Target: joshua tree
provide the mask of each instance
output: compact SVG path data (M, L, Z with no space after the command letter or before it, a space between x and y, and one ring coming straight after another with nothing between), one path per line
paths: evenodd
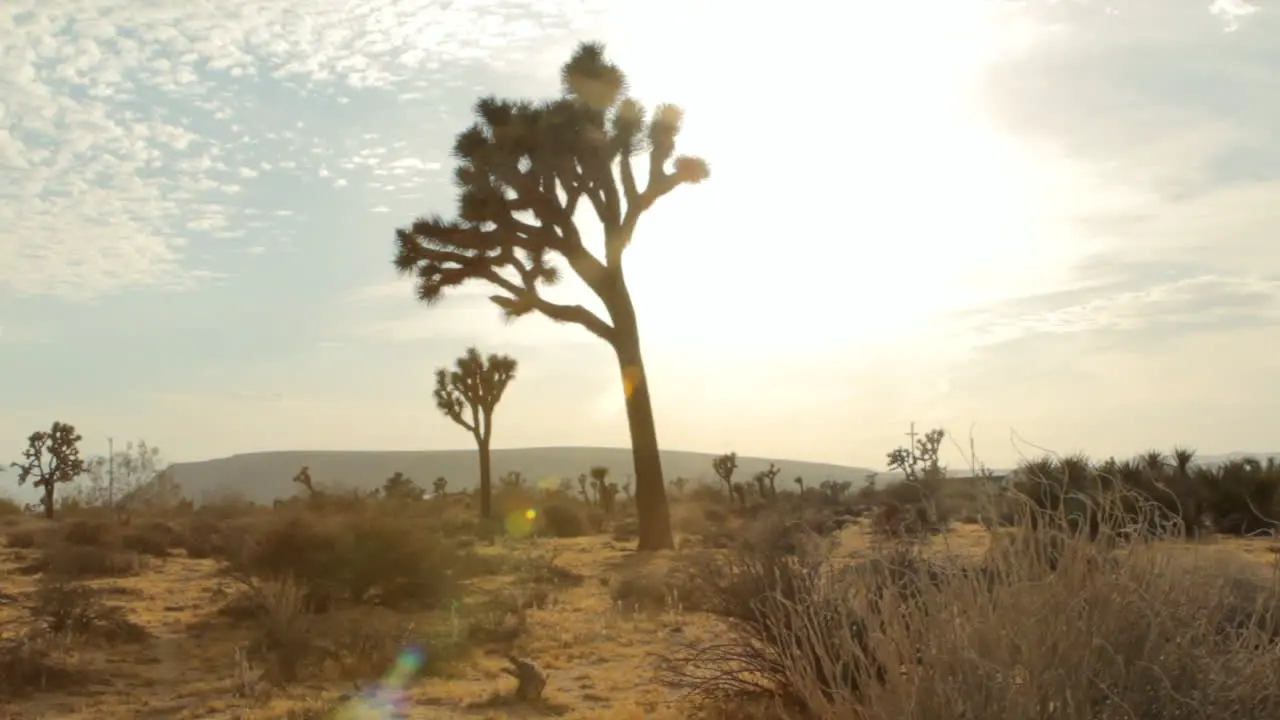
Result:
M478 350L472 346L463 356L456 359L453 370L437 368L434 396L437 407L452 421L469 431L475 440L479 451L480 493L480 517L490 519L492 500L490 449L493 413L509 384L515 376L517 361L509 356L493 354L484 359Z
M584 502L589 505L591 504L591 498L588 489L589 477L585 474L580 474L577 480L582 498Z
M607 479L609 472L609 468L604 466L592 466L589 471L592 487L594 490L597 501L603 509L604 507L605 488Z
M677 476L671 483L671 484L679 494L683 495L688 484L689 480L682 476Z
M309 496L314 496L316 493L309 470L309 466L303 466L297 474L292 479L292 481L304 487L307 491Z
M726 492L731 502L734 495L734 484L732 480L733 475L737 468L737 456L735 451L718 457L712 460L712 466L715 473L726 486Z
M767 477L765 471L759 471L753 475L752 479L756 486L758 495L762 499L768 498L767 481Z
M437 496L443 496L446 494L448 481L445 477L439 475L433 482L433 494Z
M27 446L23 452L23 463L10 463L18 472L18 485L23 485L34 478L33 486L43 491L41 503L46 518L53 519L55 509L54 502L56 485L74 481L85 470L85 463L80 457L78 444L83 438L72 425L55 421L49 431L36 431L29 436Z
M798 476L792 481L798 486L799 494L803 496L805 489L805 482L803 476Z
M499 480L501 486L505 489L512 490L521 488L525 485L526 479L520 471L509 471L501 476Z
M458 136L453 147L458 163L454 176L461 190L455 219L423 218L397 231L396 268L418 278L417 296L427 304L439 300L449 290L473 280L485 281L500 291L489 298L511 319L536 311L555 322L578 324L613 347L619 367L633 451L639 524L639 551L669 549L673 544L652 404L642 355L637 315L625 276L623 259L644 213L675 188L710 177L706 161L674 154L683 112L670 104L658 106L649 120L639 102L627 96L625 74L606 59L601 44L581 44L562 70L562 97L541 104L484 97L474 106L478 121ZM552 303L539 288L559 281L566 265L603 305L607 319L582 306ZM590 205L601 224L604 238L603 257L587 250L575 215L580 205ZM632 159L639 154L648 155L648 169L639 171Z
M757 485L761 498L777 496L775 481L781 469L771 462L767 470L756 473L753 478ZM768 491L766 496L766 487L767 485Z

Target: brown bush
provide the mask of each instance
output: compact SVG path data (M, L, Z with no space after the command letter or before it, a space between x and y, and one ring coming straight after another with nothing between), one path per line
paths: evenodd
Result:
M143 558L131 551L123 551L111 548L68 544L57 544L41 549L39 557L33 562L21 567L18 571L28 574L43 573L68 578L121 577L137 574L145 566Z
M121 546L127 550L131 550L140 554L155 557L168 557L171 545L176 544L179 538L175 530L166 523L155 521L145 524L133 530L125 532L121 537Z
M117 540L117 534L114 527L106 520L77 519L71 522L66 528L62 538L68 543L85 547L104 547L116 545Z
M11 498L0 496L0 518L5 518L12 517L19 518L25 515L22 504Z
M544 507L540 513L541 527L542 532L552 537L559 538L571 538L582 537L591 533L586 515L579 507L575 507L566 503L554 503Z
M6 547L14 549L32 549L36 547L37 543L37 537L36 533L28 529L21 529L12 531L5 536Z
M1237 554L1164 541L1163 536L1133 536L1121 550L1085 525L1072 532L1065 518L1033 528L1023 515L1023 525L998 541L979 564L962 557L926 559L900 545L886 545L872 561L849 569L821 554L780 558L766 547L743 548L724 561L719 572L701 571L690 576L714 602L707 607L730 621L734 637L716 647L693 648L674 658L672 674L704 698L768 694L800 717L924 720L955 716L959 707L967 717L1049 717L1076 720L1280 717L1280 697L1273 691L1280 672L1280 588Z
M63 653L58 651L55 641L43 633L22 633L14 636L0 638L0 698L19 698L38 692L53 692L64 691L85 684L88 679L87 673L71 665Z
M363 603L373 601L387 605L411 604L430 608L451 596L466 567L465 555L422 524L406 518L368 509L341 516L321 516L303 511L276 513L255 524L249 531L243 552L230 559L230 570L244 576L263 579L293 579L302 590L308 611L325 611L338 602Z
M59 580L42 580L30 609L31 613L50 633L100 639L110 642L142 642L151 636L143 627L129 619L123 608L106 604L96 589L86 585L69 583Z

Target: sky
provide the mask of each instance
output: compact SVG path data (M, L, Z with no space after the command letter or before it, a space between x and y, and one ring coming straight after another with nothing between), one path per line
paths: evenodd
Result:
M558 92L558 70L580 40L603 40L644 103L677 102L687 113L679 150L709 160L712 179L669 195L645 216L627 258L663 447L880 467L910 427L943 427L995 467L1044 449L1107 456L1184 443L1207 453L1280 447L1280 274L1280 13L1236 0L920 0L904 3L540 0L6 0L0 24L0 456L18 457L28 434L61 419L80 429L87 454L142 437L175 462L265 450L470 448L472 438L434 409L431 376L469 346L516 356L521 366L495 418L495 447L628 444L620 378L612 350L582 329L530 316L506 325L479 284L427 309L392 268L394 230L421 215L454 212L449 149L480 95L544 99Z

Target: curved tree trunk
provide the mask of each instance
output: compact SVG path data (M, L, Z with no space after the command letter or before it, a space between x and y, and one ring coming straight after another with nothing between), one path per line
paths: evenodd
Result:
M635 477L634 495L638 517L638 551L671 550L674 546L652 405L640 345L638 329L629 297L624 297L611 312L615 328L614 347L619 363L632 446Z
M489 520L491 516L492 495L491 484L491 462L489 442L483 439L478 439L480 476L479 481L480 509L480 516L482 520Z

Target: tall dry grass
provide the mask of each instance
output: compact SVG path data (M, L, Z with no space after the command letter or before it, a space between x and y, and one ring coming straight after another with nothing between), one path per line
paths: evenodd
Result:
M997 531L984 558L925 552L920 545L882 545L871 560L848 565L812 548L785 554L777 537L736 549L713 570L696 573L711 610L728 619L733 633L724 643L667 658L667 677L705 699L724 700L752 694L771 700L766 717L878 720L931 720L1001 718L1057 720L1260 720L1280 717L1280 586L1274 569L1213 544L1187 542L1175 516L1134 524L1132 499L1113 498L1086 506L1083 520L1028 507L1019 512L1015 527Z

